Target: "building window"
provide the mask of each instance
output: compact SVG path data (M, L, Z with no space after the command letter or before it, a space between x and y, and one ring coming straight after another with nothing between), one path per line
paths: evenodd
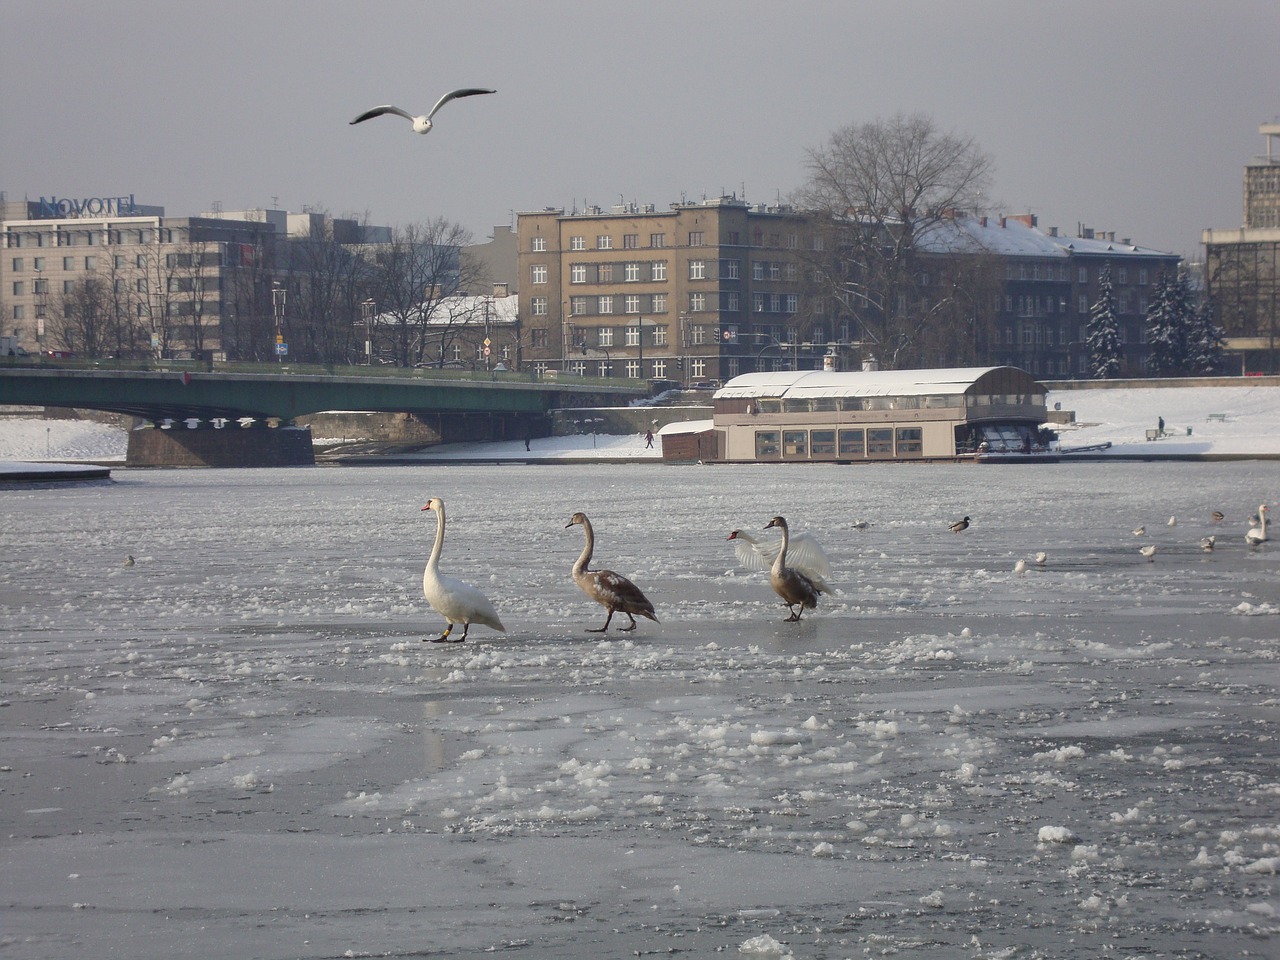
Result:
M1120 284L1125 284L1128 282L1127 275L1127 267L1119 267L1117 273L1117 282Z
M20 296L24 295L24 283L21 281L15 281L12 285L12 292L14 296Z
M585 315L587 312L587 297L572 297L570 300L570 311L571 315Z
M624 266L624 282L638 282L640 279L640 264L637 262L627 262Z
M62 268L66 271L70 271L75 269L75 261L73 257L64 257L62 261Z
M896 431L896 452L899 457L919 457L922 452L922 429L917 427L899 427Z
M23 258L13 258L12 263L12 270L16 273L23 271Z
M833 458L836 453L836 431L833 429L811 430L810 439L810 453L813 458Z
M597 283L613 283L613 264L599 264L597 267Z
M635 249L639 246L638 242L639 236L638 234L623 234L623 249Z
M531 304L531 314L534 316L544 316L548 314L548 298L544 297L533 297L530 302Z
M637 326L628 326L625 331L625 346L632 347L639 345L640 341L640 328Z
M735 280L739 279L740 261L736 259L727 259L721 261L721 275L722 279L726 279Z
M96 269L96 256L86 256L84 259L84 267L88 272Z
M652 233L649 237L649 248L665 248L665 234L661 233Z
M597 329L597 344L601 347L612 347L614 344L614 332L612 327L601 327Z
M639 379L641 375L640 363L635 360L628 360L625 365L625 376L630 379Z
M740 308L740 297L738 291L727 291L724 296L724 308L726 312L739 312Z
M789 459L805 459L808 455L808 432L804 430L783 430L782 435L782 445L783 457Z
M692 337L692 344L696 346L703 345L708 342L707 327L702 324L697 324L692 327L691 335Z
M690 293L689 298L690 311L695 312L704 312L706 308L706 296L702 293Z
M703 260L691 260L689 263L689 279L694 280L701 280L706 278L706 262Z
M531 241L531 252L545 252L547 248L546 238L542 237L534 237Z
M612 238L607 235L599 235L596 239L596 249L601 250L607 250L612 249Z
M798 295L792 294L786 294L783 299L784 312L788 314L795 314L798 310Z
M532 265L530 269L530 275L531 283L536 284L546 284L548 281L548 269L546 265Z
M881 458L892 458L894 451L894 430L890 428L875 428L866 430L866 452L868 457Z
M659 359L652 362L652 374L654 378L663 379L667 377L667 364L665 360Z
M570 282L573 284L581 284L586 282L587 276L585 264L572 264L570 271Z
M1139 269L1138 274L1138 284L1145 287L1148 283L1148 270L1144 267Z
M569 369L572 374L578 376L584 376L586 371L586 361L576 360L569 363Z
M545 349L548 345L548 332L546 328L535 328L530 331L530 344L532 348L539 349Z
M764 261L752 261L752 277L754 280L761 281L765 279L766 275L766 269Z
M1086 266L1079 266L1077 273L1077 282L1081 284L1088 284L1088 271Z
M667 278L667 265L666 261L654 261L651 265L651 279L654 281L661 281L665 282Z
M573 236L570 240L570 249L574 251L581 251L586 249L585 237L581 236Z
M690 365L691 369L691 376L696 379L700 380L705 378L707 374L707 360L698 358L692 360Z
M691 231L688 235L688 245L692 247L705 246L705 233L702 231Z
M597 308L599 314L613 314L613 297L608 295L598 297Z
M627 295L625 298L625 312L629 314L638 314L640 311L640 299L639 295Z
M755 431L755 456L757 460L778 458L780 453L780 435L777 430Z
M842 458L862 458L864 454L864 431L860 429L843 429L838 431L838 456Z
M765 308L765 301L764 294L760 293L752 293L752 311L756 313L763 313Z
M667 310L667 295L663 293L652 294L650 301L650 313L665 313Z
M664 325L657 325L652 328L653 334L653 345L659 347L665 347L667 344L667 327Z

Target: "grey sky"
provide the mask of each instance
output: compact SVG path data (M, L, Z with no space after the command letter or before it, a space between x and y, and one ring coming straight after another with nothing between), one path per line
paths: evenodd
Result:
M972 135L996 162L991 212L1034 212L1042 225L1073 233L1078 222L1185 256L1198 256L1201 228L1240 226L1242 165L1265 148L1257 126L1280 115L1280 5L1271 0L1205 0L912 2L699 2L695 0L486 2L187 0L4 0L0 5L0 54L6 94L0 100L0 187L9 197L133 195L174 215L195 214L220 201L224 209L313 206L395 225L443 214L482 237L520 210L629 201L659 204L733 192L755 203L783 198L804 179L804 152L843 125L922 111L948 131ZM499 95L450 103L426 138L395 117L347 125L362 110L385 102L423 113L446 89L493 86Z

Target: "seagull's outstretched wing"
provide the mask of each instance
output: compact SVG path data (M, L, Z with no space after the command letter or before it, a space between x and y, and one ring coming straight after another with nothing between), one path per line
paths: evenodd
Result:
M357 124L366 120L387 114L393 114L404 118L413 121L414 117L405 111L392 105L381 105L365 112L358 116L349 123L352 125Z
M427 115L427 119L431 119L445 104L452 100L459 98L485 94L494 94L496 90L480 88L464 88L449 92L439 99Z

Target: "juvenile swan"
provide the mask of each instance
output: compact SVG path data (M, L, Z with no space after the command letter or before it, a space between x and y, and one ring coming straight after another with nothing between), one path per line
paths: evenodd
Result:
M628 618L631 625L619 629L625 632L636 629L635 614L658 622L653 605L633 582L621 575L610 570L592 571L588 569L594 549L594 533L591 523L583 512L575 512L565 527L579 525L583 527L585 538L584 549L572 569L573 580L586 594L608 610L608 615L602 628L588 628L588 632L606 632L614 612L624 613Z
M819 595L830 591L825 582L819 577L808 576L796 569L787 565L787 555L789 543L789 534L787 522L782 516L774 516L764 529L779 528L782 534L782 544L770 570L770 580L772 587L787 605L791 614L785 622L799 622L804 609L816 608Z

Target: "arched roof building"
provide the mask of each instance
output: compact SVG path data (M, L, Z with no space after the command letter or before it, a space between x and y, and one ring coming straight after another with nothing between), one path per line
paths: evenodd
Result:
M1040 446L1040 427L1046 419L1045 388L1024 371L1011 366L862 372L786 371L746 374L730 381L714 394L714 421L720 459L734 462L947 459L984 453L1031 453Z

